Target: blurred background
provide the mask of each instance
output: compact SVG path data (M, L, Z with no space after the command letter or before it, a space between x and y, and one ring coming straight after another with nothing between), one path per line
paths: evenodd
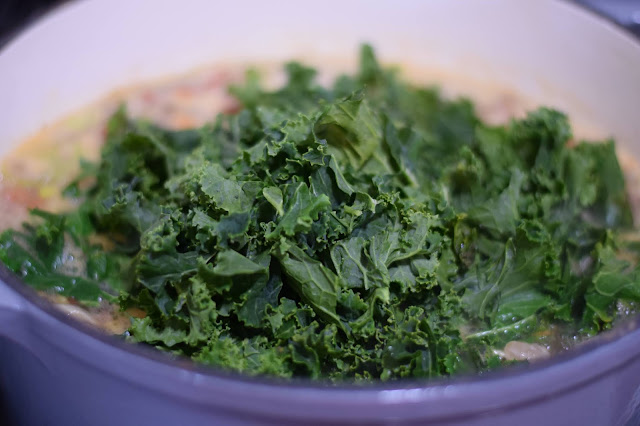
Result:
M26 23L43 13L53 6L63 3L61 0L0 0L0 44L3 44L11 34Z
M35 19L40 15L46 12L50 8L70 0L0 0L0 45L4 44L12 34L25 24ZM640 0L568 0L583 4L606 16L616 23L625 27L636 35L640 37ZM89 0L79 0L82 1L91 1Z

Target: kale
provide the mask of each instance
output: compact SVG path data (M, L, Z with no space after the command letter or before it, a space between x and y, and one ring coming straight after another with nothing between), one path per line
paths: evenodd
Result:
M264 91L255 72L250 74L246 85L229 89L245 106L238 114L220 116L200 129L172 131L128 118L123 108L111 118L94 185L83 193L79 210L57 215L34 210L40 221L19 231L6 231L0 239L0 259L32 287L54 290L88 304L118 296L122 308L136 306L146 311L146 318L133 318L128 338L208 364L249 374L359 380L446 376L462 372L483 371L499 362L493 352L514 339L534 342L552 324L564 324L579 336L589 336L612 327L618 303L640 302L640 268L621 257L638 257L638 248L619 237L633 226L623 178L612 142L574 144L566 115L543 107L505 126L489 126L478 119L469 100L445 100L436 89L411 86L378 64L370 47L362 47L360 72L339 78L331 90L314 84L315 71L296 63L287 64L288 84L276 91ZM86 276L70 276L57 270L66 243L73 243L86 254ZM110 241L107 250L89 242L95 233Z

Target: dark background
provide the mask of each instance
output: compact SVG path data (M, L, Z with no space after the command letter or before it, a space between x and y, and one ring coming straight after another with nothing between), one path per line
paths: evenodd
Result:
M611 20L625 27L631 32L640 38L640 0L578 0L574 2L584 5L593 9L597 12L606 16Z
M0 0L0 45L2 44L24 25L41 15L51 8L68 0ZM624 26L636 35L640 37L640 0L573 0L577 3L583 4L606 16L620 25Z
M64 3L60 0L0 0L0 45L5 43L8 38L31 20L35 19L49 9L58 4Z
M65 0L0 0L0 47L14 34L22 27L35 19L56 5L65 2ZM637 36L640 36L640 0L572 0L578 3L580 3L592 8L598 12L605 15L610 19L620 25L624 26Z

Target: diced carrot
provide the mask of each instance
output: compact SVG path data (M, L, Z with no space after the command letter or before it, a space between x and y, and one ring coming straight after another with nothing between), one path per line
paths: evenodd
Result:
M28 188L22 187L15 185L17 186L5 186L0 189L0 196L15 204L28 208L33 208L42 207L43 201L42 197L39 194L39 190L36 188Z
M146 103L149 104L151 104L155 102L156 98L156 96L154 92L150 90L145 90L141 95L142 100Z
M208 89L212 89L228 85L230 78L230 76L228 72L215 71L208 77L203 85L204 88Z
M179 114L174 118L173 123L176 129L187 129L191 128L195 126L193 119L186 114Z

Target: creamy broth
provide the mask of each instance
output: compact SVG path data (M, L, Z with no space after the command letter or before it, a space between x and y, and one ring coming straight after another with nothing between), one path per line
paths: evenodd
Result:
M210 121L220 112L233 112L239 108L237 101L228 94L227 86L244 81L246 65L230 64L198 70L178 77L154 83L119 90L79 112L43 128L8 154L0 164L0 230L19 227L28 217L28 210L35 207L58 212L74 207L74 201L61 197L61 190L80 172L80 158L93 162L99 159L107 120L120 105L125 104L132 117L144 118L169 129L184 129L202 125ZM431 71L422 73L418 69L407 68L404 74L411 82L442 85L445 96L456 96L464 93L469 95L475 103L479 116L490 123L498 124L507 122L510 118L522 116L536 105L510 91L493 87L483 87L435 73ZM46 298L58 306L61 311L74 318L113 334L121 334L129 327L129 317L143 317L145 313L136 308L121 313L118 306L104 302L98 308L86 308L60 295L44 294ZM542 345L514 341L508 343L502 351L496 351L503 358L513 360L533 360L547 357L555 344ZM640 170L636 160L618 148L620 162L628 182L629 194L637 224L640 211ZM283 78L276 65L265 65L260 67L268 86L277 85ZM79 273L75 267L81 254L70 252L64 267ZM588 137L592 130L577 127L577 135ZM330 81L337 72L321 75L321 81ZM543 336L542 342L553 340Z
M169 129L184 129L204 125L221 112L234 112L240 105L227 91L229 85L243 82L247 66L243 64L223 64L202 69L156 82L118 90L78 112L44 127L0 159L0 230L18 227L28 217L28 209L36 207L56 212L63 211L73 205L73 201L61 196L61 190L80 172L80 160L95 161L99 159L107 120L119 106L124 104L131 116L146 119ZM404 66L402 76L415 83L440 85L446 97L467 96L473 100L480 118L492 124L503 124L515 117L521 117L536 106L533 102L505 88L479 84L460 77ZM640 186L640 171L637 160L626 153L624 148L617 146L618 156L630 189ZM263 64L259 68L267 87L275 87L284 80L277 64ZM598 138L603 133L595 126L573 121L574 132L578 138ZM628 190L637 224L640 214L640 191ZM330 82L342 70L337 68L320 76L318 80L324 83Z

